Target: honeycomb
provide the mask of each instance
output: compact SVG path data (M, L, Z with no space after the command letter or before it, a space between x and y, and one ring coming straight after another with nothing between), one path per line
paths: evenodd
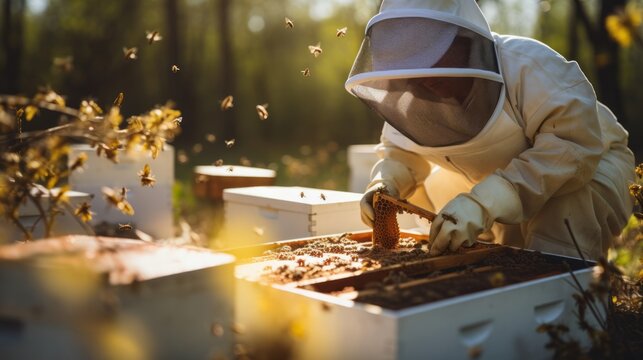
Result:
M374 214L373 237L372 236L374 246L380 246L386 249L393 249L397 247L399 240L400 233L396 215L402 210L396 205L379 196L379 192L374 195Z

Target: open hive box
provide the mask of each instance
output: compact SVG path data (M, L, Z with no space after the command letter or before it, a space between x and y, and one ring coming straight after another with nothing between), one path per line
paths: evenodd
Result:
M591 278L592 266L577 259L482 243L437 257L429 257L427 237L401 232L398 249L386 250L371 245L371 231L366 231L284 241L230 250L238 258L235 315L236 321L247 328L236 340L246 346L244 350L259 358L352 359L505 358L546 358L550 355L545 351L546 335L535 332L542 323L563 323L570 327L572 336L581 336L573 314L575 305L572 296L575 291L569 267L582 286L587 286Z
M233 269L233 256L192 247L155 244L126 239L83 236L66 236L0 247L0 354L3 359L144 359L209 358L215 356L231 357L232 353L232 327Z

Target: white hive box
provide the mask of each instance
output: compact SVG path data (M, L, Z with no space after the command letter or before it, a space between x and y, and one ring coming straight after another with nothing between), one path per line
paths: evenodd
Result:
M128 223L157 239L174 237L174 231L172 209L172 189L174 181L174 150L172 146L166 145L165 150L161 152L156 159L152 159L150 155L144 152L126 154L125 152L119 153L119 163L115 164L103 157L97 156L95 149L83 144L73 146L69 157L71 162L81 153L86 153L88 157L84 170L74 171L69 178L69 183L72 189L89 193L94 195L92 210L96 213L92 221L94 225L104 221L111 223ZM127 199L132 205L135 211L133 216L125 215L107 203L102 193L102 187L120 188L125 186L128 190ZM138 172L142 170L145 164L149 164L157 183L152 187L145 187L141 185Z
M57 236L73 234L85 234L86 230L73 213L76 208L84 202L92 204L92 198L90 194L76 191L68 191L67 194L69 206L64 212L56 216L53 224L51 236ZM40 218L40 214L36 206L30 200L20 207L19 211L21 224L29 230L35 223L36 225L32 234L32 239L39 239L44 237L44 222ZM16 225L4 218L0 218L0 244L3 243L24 240L24 235ZM48 196L43 196L40 201L42 206L46 209L49 203ZM55 188L52 190L54 194L59 190Z
M233 288L232 280L234 258L229 255L196 248L154 244L127 239L81 236L69 236L28 243L0 247L0 331L0 353L4 359L204 359L216 356L231 357L233 342L232 324Z
M227 246L239 246L272 241L368 229L361 221L359 204L362 194L347 192L301 187L259 186L241 188L225 189L223 194L225 219L224 224L224 241Z
M257 281L257 270L265 266L263 262L236 265L237 278L235 316L236 321L247 326L246 332L237 339L259 354L287 354L292 358L305 359L549 359L553 355L545 347L548 335L535 331L540 324L563 323L571 329L570 334L584 345L588 344L587 336L579 329L574 313L576 309L572 294L576 293L571 275L565 272L555 275L544 275L540 278L394 310L367 303L345 299L332 294L343 286L351 285L350 278L333 277L311 284L299 286L295 283L268 285ZM579 282L586 289L592 277L593 268L584 266L579 259L544 254L554 261L566 261L571 265ZM279 246L295 244L298 240L280 242ZM355 276L369 276L368 271ZM451 285L449 278L443 285ZM248 248L240 250L252 253Z
M349 146L347 152L348 163L350 172L349 181L349 187L348 191L352 192L363 193L370 182L370 178L371 170L375 164L379 159L375 152L375 148L378 144L358 144ZM401 229L413 229L418 227L415 217L407 213L398 215L398 223Z
M221 201L223 196L223 191L228 188L232 188L256 186L269 186L274 184L276 173L274 170L269 169L231 165L224 165L220 166L196 166L194 169L194 192L197 197L208 198L215 201Z

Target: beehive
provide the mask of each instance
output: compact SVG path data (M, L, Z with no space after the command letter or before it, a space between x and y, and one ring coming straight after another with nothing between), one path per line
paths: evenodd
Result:
M289 276L297 273L299 259L279 259L263 262L256 258L249 258L236 266L237 286L236 321L246 326L246 331L238 339L251 351L264 355L311 359L411 359L426 358L449 359L468 359L472 354L479 359L523 358L528 359L542 359L552 357L544 348L548 336L535 331L540 324L561 323L569 326L571 335L585 345L588 340L578 326L574 315L575 305L572 295L575 291L570 274L565 272L549 273L544 268L542 274L520 282L512 282L432 301L411 302L400 308L392 308L363 301L363 297L345 295L370 291L372 282L402 269L412 276L402 282L389 283L391 294L402 294L419 282L424 286L433 284L418 277L422 273L435 274L436 284L448 289L461 274L479 274L467 269L498 251L506 251L533 254L529 251L499 246L484 250L462 250L467 252L412 262L401 263L383 268L363 268L331 274L323 272L316 278L302 277L281 283L269 282L256 274L262 269L280 270L289 262L293 262ZM568 263L582 286L587 287L593 270L578 259L544 254L539 255L556 264ZM277 252L286 246L293 250L321 238L317 237L255 246L258 252L269 250ZM479 273L486 276L488 269L481 267ZM367 244L371 238L362 238Z
M269 186L274 184L276 174L275 170L260 168L232 165L224 165L220 166L196 166L194 169L194 192L197 197L205 198L216 201L223 201L223 191L229 188L233 188L259 186Z
M172 208L172 189L174 182L174 150L172 146L165 144L165 150L161 152L156 159L152 159L150 155L142 151L128 154L124 152L119 153L119 163L115 164L107 159L98 156L95 150L88 145L78 144L71 147L70 161L74 160L80 153L84 153L88 156L85 167L82 171L73 171L69 178L69 183L72 189L94 195L92 210L95 214L91 224L96 225L104 221L115 224L122 223L128 223L157 239L170 238L174 236L174 229ZM132 205L135 211L133 216L124 214L108 204L102 192L102 187L110 187L118 189L124 187L128 189L127 199ZM138 172L142 170L145 164L149 164L157 183L152 187L145 187L141 185Z
M224 189L224 229L222 237L228 247L235 247L245 245L311 236L368 229L366 225L361 222L359 203L363 194L347 192L303 187L271 186L258 186L254 187Z
M134 240L83 236L67 236L22 244L0 247L0 324L0 353L3 359L69 359L94 358L117 359L159 359L231 357L233 342L232 338L233 256L190 247L152 244Z

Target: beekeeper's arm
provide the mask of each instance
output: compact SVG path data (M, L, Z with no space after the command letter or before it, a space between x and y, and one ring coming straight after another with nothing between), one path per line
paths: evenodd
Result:
M522 106L526 136L534 145L511 161L506 168L498 170L473 187L470 193L460 194L446 205L432 224L430 238L433 242L431 249L431 254L439 254L447 249L454 250L463 244L471 245L480 233L489 229L495 221L508 224L516 224L530 218L539 211L551 197L576 191L590 182L597 167L602 151L600 127L597 115L596 99L593 89L585 78L558 88L550 93L529 97L538 100ZM446 221L442 214L454 215L458 223ZM529 83L523 83L522 87L529 87Z
M396 146L382 134L380 141L382 142L376 146L376 154L380 159L374 166L371 172L371 180L360 203L362 221L372 228L374 219L373 200L373 195L380 187L384 186L390 195L403 199L410 197L414 193L416 188L422 184L430 172L430 166L428 162L419 155L402 149Z

